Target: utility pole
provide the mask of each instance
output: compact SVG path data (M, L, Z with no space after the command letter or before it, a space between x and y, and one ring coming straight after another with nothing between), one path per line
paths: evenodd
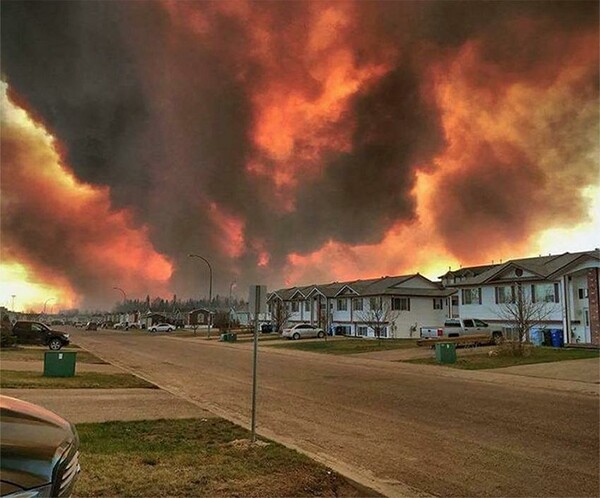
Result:
M14 313L15 309L15 299L16 295L14 294L11 295L12 299L12 310Z

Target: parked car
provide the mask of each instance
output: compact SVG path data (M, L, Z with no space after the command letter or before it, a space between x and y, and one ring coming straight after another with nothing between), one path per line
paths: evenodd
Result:
M325 336L325 333L323 329L315 327L309 324L297 324L290 328L285 328L282 332L281 336L285 338L297 340L301 338L307 338L316 337L321 338Z
M161 323L153 325L149 328L150 332L170 332L175 330L176 328L175 326L167 323Z
M446 320L443 327L421 327L420 332L421 338L426 338L458 337L472 335L488 335L491 342L497 343L501 342L503 338L503 332L502 327L494 327L479 319L453 319Z
M85 328L87 330L97 330L98 326L96 322L95 322L89 321L91 322L88 322Z
M75 427L69 422L52 412L36 405L9 397L0 395L0 446L2 458L0 460L0 496L29 498L46 497L65 497L71 495L80 471L79 458L79 439Z
M117 330L128 330L129 328L129 324L126 322L120 322L113 325L113 328Z
M58 350L65 346L69 345L70 341L69 334L53 330L43 323L31 321L18 321L14 324L12 333L16 336L18 344L24 344L43 345L47 346L52 350Z

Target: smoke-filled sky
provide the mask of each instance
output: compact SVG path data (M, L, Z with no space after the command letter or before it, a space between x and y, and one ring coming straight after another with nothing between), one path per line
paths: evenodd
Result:
M598 247L599 139L598 2L265 2L230 1L214 2L158 1L126 2L3 2L1 24L2 88L2 304L11 307L11 295L16 295L16 309L39 305L51 297L55 306L108 307L121 298L118 286L132 298L158 295L199 296L207 294L207 269L201 260L186 257L192 252L212 262L216 292L227 295L231 282L237 282L236 294L245 298L249 283L266 283L271 287L415 272L436 276L451 266L486 263L521 256Z

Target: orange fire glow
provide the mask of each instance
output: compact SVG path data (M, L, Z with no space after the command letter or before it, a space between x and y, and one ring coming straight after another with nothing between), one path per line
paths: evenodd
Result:
M213 221L218 240L217 242L223 252L231 258L237 258L241 256L245 250L244 229L244 221L230 214L228 214L213 201L208 208Z
M2 229L3 273L8 279L3 278L1 299L6 303L9 295L18 294L20 309L39 305L42 290L34 281L44 282L43 291L46 299L52 295L64 308L78 305L82 282L92 288L86 288L87 294L101 295L106 293L112 296L114 285L125 286L132 295L147 291L147 285L167 292L167 284L172 272L172 264L153 249L146 227L136 227L130 214L125 210L112 210L108 189L86 185L76 179L59 157L53 137L40 125L34 123L24 110L19 108L7 98L5 85L2 94L2 204L3 224Z

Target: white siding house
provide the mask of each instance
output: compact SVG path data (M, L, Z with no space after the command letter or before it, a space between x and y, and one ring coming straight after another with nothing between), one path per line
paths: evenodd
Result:
M563 330L564 343L598 344L599 327L598 282L598 273L600 266L600 255L598 250L508 261L502 264L467 268L448 272L440 278L447 287L458 289L459 312L460 318L479 318L485 321L511 326L506 317L506 309L510 306L519 287L528 301L537 303L543 318L539 326Z
M378 279L359 280L277 290L270 295L269 301L273 307L274 300L280 300L289 311L289 323L310 323L326 330L331 334L353 336L374 337L379 328L381 337L392 338L403 338L418 337L418 328L425 325L440 326L450 314L450 301L448 297L457 291L450 289L446 289L419 274L404 276L382 277Z

